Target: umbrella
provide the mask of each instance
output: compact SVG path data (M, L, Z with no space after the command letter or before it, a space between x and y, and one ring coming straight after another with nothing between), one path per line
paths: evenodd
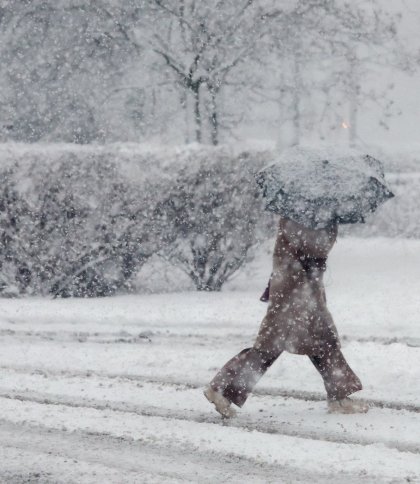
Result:
M335 223L345 224L363 223L368 214L374 212L379 205L394 196L386 185L382 163L369 155L355 151L340 152L335 149L315 149L295 147L283 151L276 161L257 173L257 182L263 191L263 195L266 199L266 209L279 214L312 229L323 229Z

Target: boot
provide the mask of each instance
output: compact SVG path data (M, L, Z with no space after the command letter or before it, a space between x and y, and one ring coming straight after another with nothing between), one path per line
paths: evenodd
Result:
M367 413L369 409L368 403L361 401L355 401L347 397L343 399L332 399L328 400L328 413L347 414L363 413Z
M205 396L210 403L214 404L216 411L220 413L224 418L231 418L236 416L236 411L231 406L231 402L227 399L220 393L214 390L209 386L203 392Z

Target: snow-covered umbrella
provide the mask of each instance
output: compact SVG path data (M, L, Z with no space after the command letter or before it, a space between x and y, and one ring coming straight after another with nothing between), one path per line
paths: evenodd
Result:
M312 229L323 229L335 223L344 224L363 223L367 215L375 211L377 207L394 195L386 185L382 163L369 155L352 150L345 152L327 148L317 149L295 147L282 151L276 161L257 173L257 182L263 191L263 195L266 199L266 209L279 214Z

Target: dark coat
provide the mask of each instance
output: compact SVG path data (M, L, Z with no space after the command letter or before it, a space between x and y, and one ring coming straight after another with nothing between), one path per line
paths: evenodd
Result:
M336 240L337 228L318 230L311 230L289 220L281 219L273 257L273 274L270 282L269 303L267 313L261 325L255 345L259 350L270 353L276 353L282 350L297 354L317 355L322 354L329 348L340 348L338 335L331 315L327 308L323 276L326 266L327 257Z

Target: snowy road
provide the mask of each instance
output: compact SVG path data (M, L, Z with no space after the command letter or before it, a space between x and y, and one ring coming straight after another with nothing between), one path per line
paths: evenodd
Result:
M373 407L367 415L343 416L327 415L322 382L307 358L282 354L235 420L222 423L202 395L201 389L224 361L251 342L266 307L257 301L269 270L269 261L258 261L235 281L236 291L217 294L179 294L124 297L92 301L1 300L0 308L0 482L86 483L237 482L300 482L387 483L420 482L420 300L420 242L346 241L337 246L326 281L330 304L343 338L344 353L366 387L361 394Z

